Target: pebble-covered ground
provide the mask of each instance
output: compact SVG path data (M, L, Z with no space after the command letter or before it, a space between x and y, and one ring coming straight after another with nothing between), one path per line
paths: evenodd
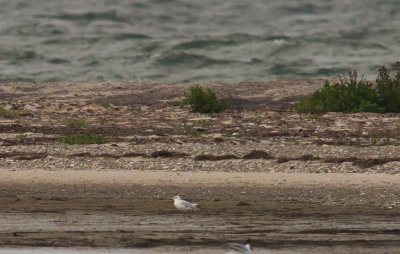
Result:
M182 171L193 170L226 171L291 172L373 172L395 174L400 172L400 119L397 114L378 114L366 113L352 114L334 113L316 114L298 113L291 110L289 105L319 87L321 81L289 81L262 83L246 83L235 85L205 84L223 95L229 94L232 102L231 106L225 113L208 115L191 112L186 108L179 108L179 101L189 84L154 85L105 83L101 84L0 84L3 99L0 105L8 112L13 112L19 116L1 115L0 120L0 167L17 169L38 168L53 170L75 169L142 170L163 170ZM77 145L63 144L62 141L79 134L101 137L98 144Z
M137 145L125 142L121 143L81 145L50 144L34 145L16 145L2 147L1 154L0 167L18 170L30 169L67 170L95 169L102 170L134 170L213 171L266 172L286 172L290 173L297 172L320 173L385 173L396 174L400 172L400 161L394 156L400 152L400 146L371 146L363 147L316 145L312 144L302 145L285 144L267 140L258 142L251 141L243 144L232 145L232 141L222 144L186 143L179 144L169 143L150 143Z

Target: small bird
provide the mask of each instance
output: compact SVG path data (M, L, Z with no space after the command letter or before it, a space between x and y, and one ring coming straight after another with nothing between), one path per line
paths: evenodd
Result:
M178 196L179 195L173 197L175 207L179 210L182 211L188 212L195 211L199 210L198 205L198 204L191 203L180 198L182 197Z
M250 244L242 245L244 244L238 243L230 243L229 246L236 251L238 251L233 253L237 253L248 254L252 252L252 250Z

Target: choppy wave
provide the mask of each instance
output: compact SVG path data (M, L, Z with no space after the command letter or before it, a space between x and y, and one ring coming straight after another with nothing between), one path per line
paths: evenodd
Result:
M156 64L167 67L172 66L180 68L180 67L187 68L193 68L212 67L215 65L226 65L231 63L235 61L231 61L222 59L217 59L201 55L184 53L184 52L169 52L157 58Z
M130 80L148 82L181 82L214 81L222 82L261 81L284 78L329 78L349 69L357 68L369 78L374 80L378 66L394 63L400 54L400 6L396 0L377 1L371 0L355 0L350 2L346 0L311 0L306 2L294 0L283 1L261 0L246 2L239 0L224 1L144 0L138 3L125 0L98 0L94 1L62 0L57 1L45 0L32 1L26 0L4 0L0 9L0 82L15 81L123 81Z
M36 18L41 19L53 19L57 20L58 19L67 21L78 22L82 22L87 23L95 21L107 21L122 22L126 21L123 17L119 15L117 11L113 10L108 11L94 12L89 11L81 13L62 13L54 15L40 15L36 16Z

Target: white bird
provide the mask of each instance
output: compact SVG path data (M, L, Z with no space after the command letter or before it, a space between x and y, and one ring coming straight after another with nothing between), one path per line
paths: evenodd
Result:
M192 211L196 211L199 210L198 205L199 204L191 203L180 198L182 197L179 196L174 196L173 198L175 207L179 210L182 211L188 212Z
M229 247L230 246L233 249L237 251L237 252L234 253L239 253L248 254L252 252L252 250L250 244L242 245L244 244L238 243L230 243Z

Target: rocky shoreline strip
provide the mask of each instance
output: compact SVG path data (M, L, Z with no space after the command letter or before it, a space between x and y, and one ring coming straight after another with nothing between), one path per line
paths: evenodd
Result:
M233 85L213 84L201 84L211 88L221 95L229 95L234 103L226 113L207 115L195 113L178 107L181 96L192 84L88 83L84 84L64 83L31 84L19 83L0 84L1 107L21 112L18 118L0 118L0 167L14 170L35 169L58 170L102 169L113 170L230 171L249 172L370 173L383 173L398 174L400 170L399 146L400 142L400 118L395 114L374 114L370 113L348 114L339 113L313 114L300 114L290 110L290 104L318 89L324 80L283 80L281 81L242 83ZM60 144L59 140L77 133L104 135L107 144L75 145ZM74 125L74 121L83 125Z
M80 145L44 144L39 145L15 146L6 146L1 148L0 159L0 167L15 170L35 169L60 170L141 170L194 171L247 172L254 172L319 173L379 173L398 174L400 170L400 158L395 156L400 153L400 147L396 146L360 147L340 146L297 145L264 141L265 142L248 142L242 145L235 145L231 143L217 144L185 143L181 144L167 143L154 143L138 145L128 143Z

